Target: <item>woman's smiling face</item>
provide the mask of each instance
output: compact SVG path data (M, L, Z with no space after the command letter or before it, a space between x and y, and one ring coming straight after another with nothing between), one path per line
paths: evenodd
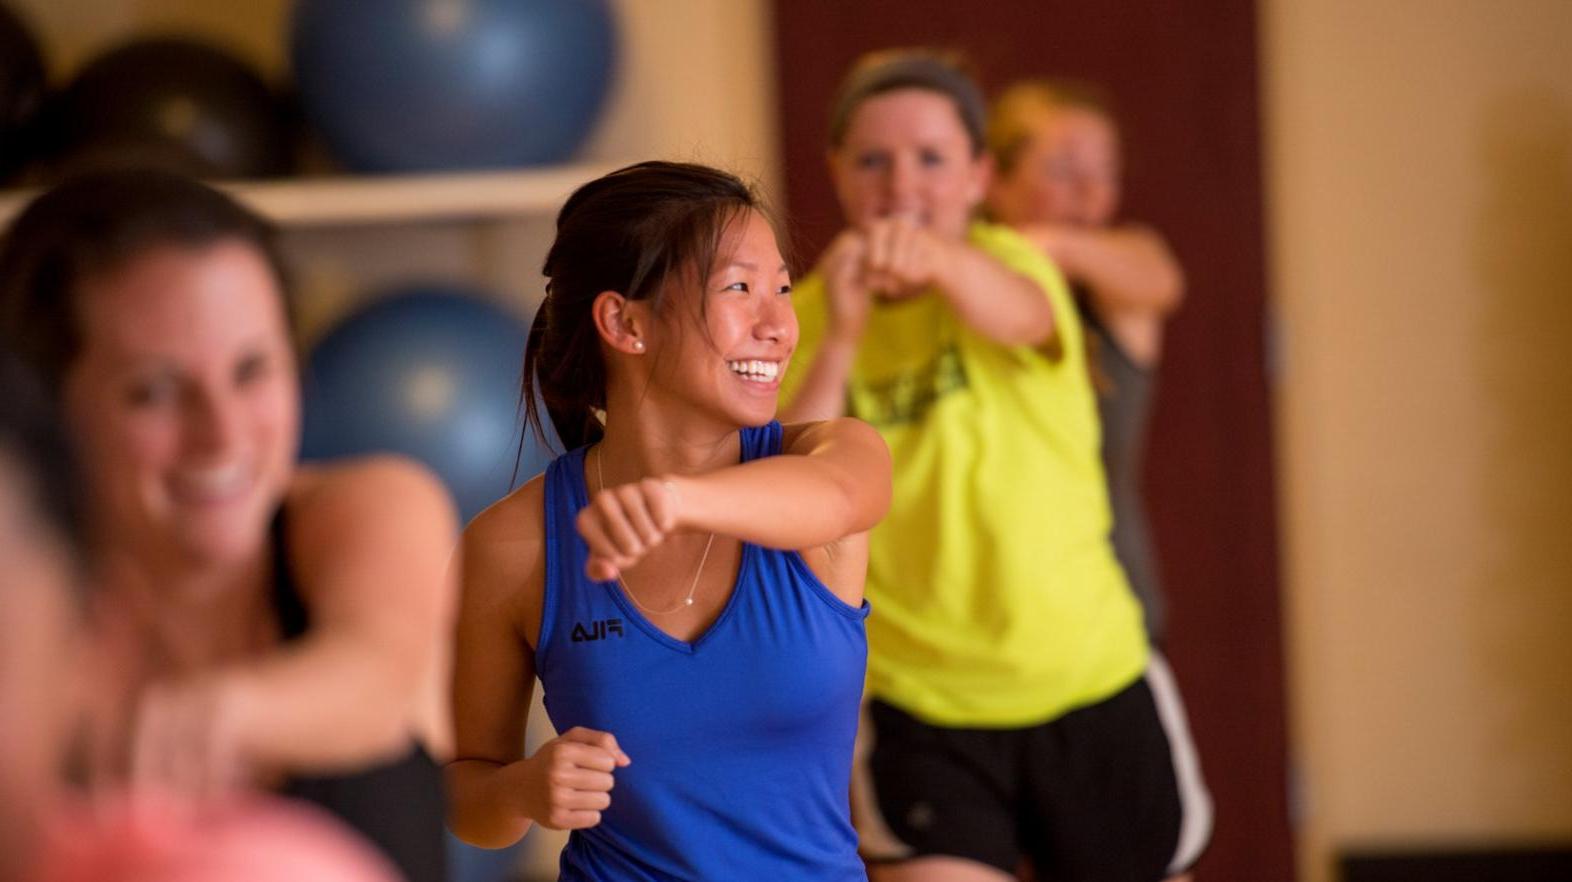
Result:
M82 347L65 380L66 414L81 447L85 474L93 487L98 522L113 542L128 543L140 553L175 555L192 561L221 562L253 554L265 537L268 523L290 477L298 443L299 399L296 368L277 280L262 253L235 239L197 248L171 246L156 248L83 283L78 302Z
M770 224L760 212L749 210L732 219L722 234L714 264L703 283L701 311L698 299L681 295L672 298L658 320L660 330L648 355L656 359L658 381L670 394L732 426L759 426L772 420L777 410L780 381L798 341L798 326L790 297L790 279ZM670 284L691 284L689 276L672 280Z
M851 114L841 145L832 150L830 161L833 180L843 212L849 222L858 225L889 217L904 216L939 234L954 238L964 237L974 211L986 192L990 165L986 156L978 152L952 99L941 93L919 88L904 88L878 94L862 101Z

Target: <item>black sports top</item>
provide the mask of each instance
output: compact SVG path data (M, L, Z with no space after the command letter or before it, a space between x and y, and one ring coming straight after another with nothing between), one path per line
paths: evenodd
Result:
M283 795L312 803L339 817L383 852L409 882L446 882L445 804L441 770L420 744L412 739L408 752L400 758L360 770L341 774L290 776L279 790ZM285 643L301 638L309 629L309 614L296 587L285 542L284 511L281 507L273 520L271 530L274 574L272 595L273 605Z

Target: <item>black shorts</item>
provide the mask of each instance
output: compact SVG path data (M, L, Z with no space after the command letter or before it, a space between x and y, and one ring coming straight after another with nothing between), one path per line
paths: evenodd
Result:
M1108 699L1038 726L1021 729L966 729L932 726L876 699L869 706L852 794L863 856L872 864L928 856L950 856L975 860L1012 874L1028 858L1041 882L1154 882L1190 869L1210 836L1211 808L1199 771L1171 677L1156 655L1146 676Z

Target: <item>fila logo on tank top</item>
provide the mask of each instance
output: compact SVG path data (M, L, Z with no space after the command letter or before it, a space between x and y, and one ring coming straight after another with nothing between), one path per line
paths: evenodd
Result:
M623 636L623 626L620 617L589 622L587 626L583 623L575 623L571 635L572 642L577 643L604 640L610 636L614 636L619 638Z
M869 607L850 608L820 582L799 554L744 544L732 593L711 626L690 643L664 633L633 605L615 582L593 582L584 573L588 550L573 523L587 501L582 448L556 459L546 474L546 585L535 661L548 713L558 732L577 726L610 732L634 762L616 772L616 785L600 825L573 833L561 861L561 880L683 879L864 880L847 802L853 742L866 663L864 623ZM775 423L741 430L742 461L780 453L781 427Z

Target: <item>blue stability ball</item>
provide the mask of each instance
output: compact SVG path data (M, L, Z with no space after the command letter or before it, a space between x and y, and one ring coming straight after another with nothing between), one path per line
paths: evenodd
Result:
M292 23L292 59L304 112L340 160L355 171L380 172L494 168L558 162L571 158L593 127L611 82L616 42L613 15L604 0L298 0Z
M519 383L527 328L515 315L461 290L422 286L391 293L337 325L311 352L305 374L303 456L309 460L375 452L398 452L423 461L445 481L465 521L509 491L522 430ZM528 434L517 472L520 483L544 469L550 457Z
M243 61L218 47L182 38L144 38L131 41L100 55L80 71L61 95L54 113L54 164L57 175L148 163L200 177L225 178L258 178L284 175L292 168L293 138L289 113L267 83Z

